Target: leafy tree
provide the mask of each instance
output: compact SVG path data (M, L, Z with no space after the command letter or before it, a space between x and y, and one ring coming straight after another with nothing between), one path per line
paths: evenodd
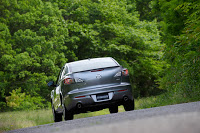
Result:
M181 35L176 37L176 42L171 49L169 54L173 59L171 63L171 66L167 69L166 70L166 74L161 80L161 87L166 89L175 93L174 96L179 95L177 96L191 98L198 100L199 100L199 96L198 95L200 91L199 89L200 85L199 78L200 80L199 69L200 63L199 56L200 58L199 49L200 51L199 46L200 45L199 41L200 37L199 34L200 30L199 27L200 21L199 14L200 10L200 6L199 2L185 2L181 4L175 9L180 10L184 13L187 18L184 22L185 22L185 26L183 30Z
M69 42L75 46L73 50L79 59L89 58L93 57L110 56L114 57L119 61L123 60L127 62L130 67L132 74L132 82L135 89L135 96L145 96L150 95L157 86L155 81L159 76L165 63L159 60L161 58L163 45L160 41L160 37L158 29L156 20L151 22L143 22L139 20L138 15L134 10L134 6L127 9L127 5L130 5L130 1L77 1L67 1L67 8L64 8L63 17L68 21L69 25L69 35L73 39Z
M58 72L60 68L68 59L64 57L69 55L69 59L74 57L74 55L70 55L69 52L65 52L68 46L64 46L66 40L68 36L68 31L65 27L65 25L62 20L61 12L56 4L52 4L49 2L43 2L40 0L27 1L23 0L15 1L2 0L0 9L1 7L2 14L0 18L1 22L1 43L1 54L0 58L1 72L2 91L1 90L2 99L1 101L5 102L5 96L8 96L11 91L17 88L21 88L22 92L33 97L40 97L48 100L50 95L49 91L46 86L46 82L50 79L55 79Z
M31 105L35 104L35 108L45 107L41 104L48 104L50 92L46 85L47 81L56 79L59 69L67 62L88 58L107 56L113 57L130 69L131 80L135 92L135 96L147 96L153 93L157 86L156 81L162 72L162 68L165 63L161 60L164 43L163 45L160 40L160 34L156 20L150 22L139 20L139 15L136 10L136 5L134 1L130 0L116 0L112 1L108 0L103 1L99 0L62 0L58 1L52 0L45 1L39 0L1 0L0 3L0 60L0 87L2 88L0 92L1 98L1 111L5 105L5 101L12 109L12 105L14 96L21 97ZM17 104L16 109L22 109L28 107L26 104L22 107ZM39 101L29 103L32 98L38 98ZM41 105L37 107L37 102Z

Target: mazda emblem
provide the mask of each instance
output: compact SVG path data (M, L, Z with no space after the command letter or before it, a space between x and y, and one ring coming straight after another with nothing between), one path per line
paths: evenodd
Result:
M96 77L97 79L101 79L102 76L99 74L97 74Z

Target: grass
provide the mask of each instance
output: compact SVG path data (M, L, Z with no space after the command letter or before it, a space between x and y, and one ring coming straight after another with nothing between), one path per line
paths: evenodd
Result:
M20 111L6 112L0 113L0 133L4 131L12 130L22 128L40 125L51 123L53 123L53 121L51 109L44 109L40 110L24 111ZM168 105L180 103L183 103L195 101L200 101L200 99L198 98L190 98L182 96L172 94L170 95L169 93L165 94L165 93L160 95L137 99L135 101L135 109L141 109L154 107ZM94 112L84 113L76 115L73 117L76 119L82 118L95 116L109 114L109 110L107 109L105 109L100 111ZM123 106L120 106L119 108L119 112L124 112L124 110Z
M101 115L110 114L108 109L102 109L104 110L94 112L84 113L75 115L74 119L75 118L76 119L88 117L97 116ZM123 107L124 106L119 106L118 108L118 112L124 112L125 111Z
M45 109L41 110L37 110L25 111L20 111L6 112L0 113L0 132L5 131L17 129L22 128L34 126L50 123L54 122L53 121L51 117L51 113L52 113L50 109L48 110L44 110Z
M200 97L199 95L197 96L193 94L192 93L193 97L187 97L186 95L182 94L178 94L171 92L166 92L168 93L164 93L160 95L156 96L147 97L138 99L135 103L136 103L136 108L139 109L143 109L147 108L163 106L177 104L191 102L200 101Z
M50 123L54 123L53 122L52 112L51 109L43 109L41 110L21 111L6 112L0 113L0 133L4 131L12 130L22 128L29 127L46 124ZM95 116L109 114L109 110L108 109L104 109L104 110L93 112L78 114L74 116L74 119L77 119L82 118ZM124 110L122 106L119 107L119 112L123 112Z

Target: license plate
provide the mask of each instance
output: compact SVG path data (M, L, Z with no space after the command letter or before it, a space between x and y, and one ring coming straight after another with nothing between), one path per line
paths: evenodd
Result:
M106 94L102 94L96 95L97 101L102 100L110 99L109 98L109 97L107 93Z

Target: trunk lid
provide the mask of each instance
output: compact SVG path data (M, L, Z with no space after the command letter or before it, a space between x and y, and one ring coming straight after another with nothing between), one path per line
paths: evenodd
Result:
M78 88L78 89L91 88L95 88L102 87L110 85L119 84L121 83L121 67L119 66L115 66L113 67L103 68L90 70L79 72L73 73L73 76L75 80L76 84Z

